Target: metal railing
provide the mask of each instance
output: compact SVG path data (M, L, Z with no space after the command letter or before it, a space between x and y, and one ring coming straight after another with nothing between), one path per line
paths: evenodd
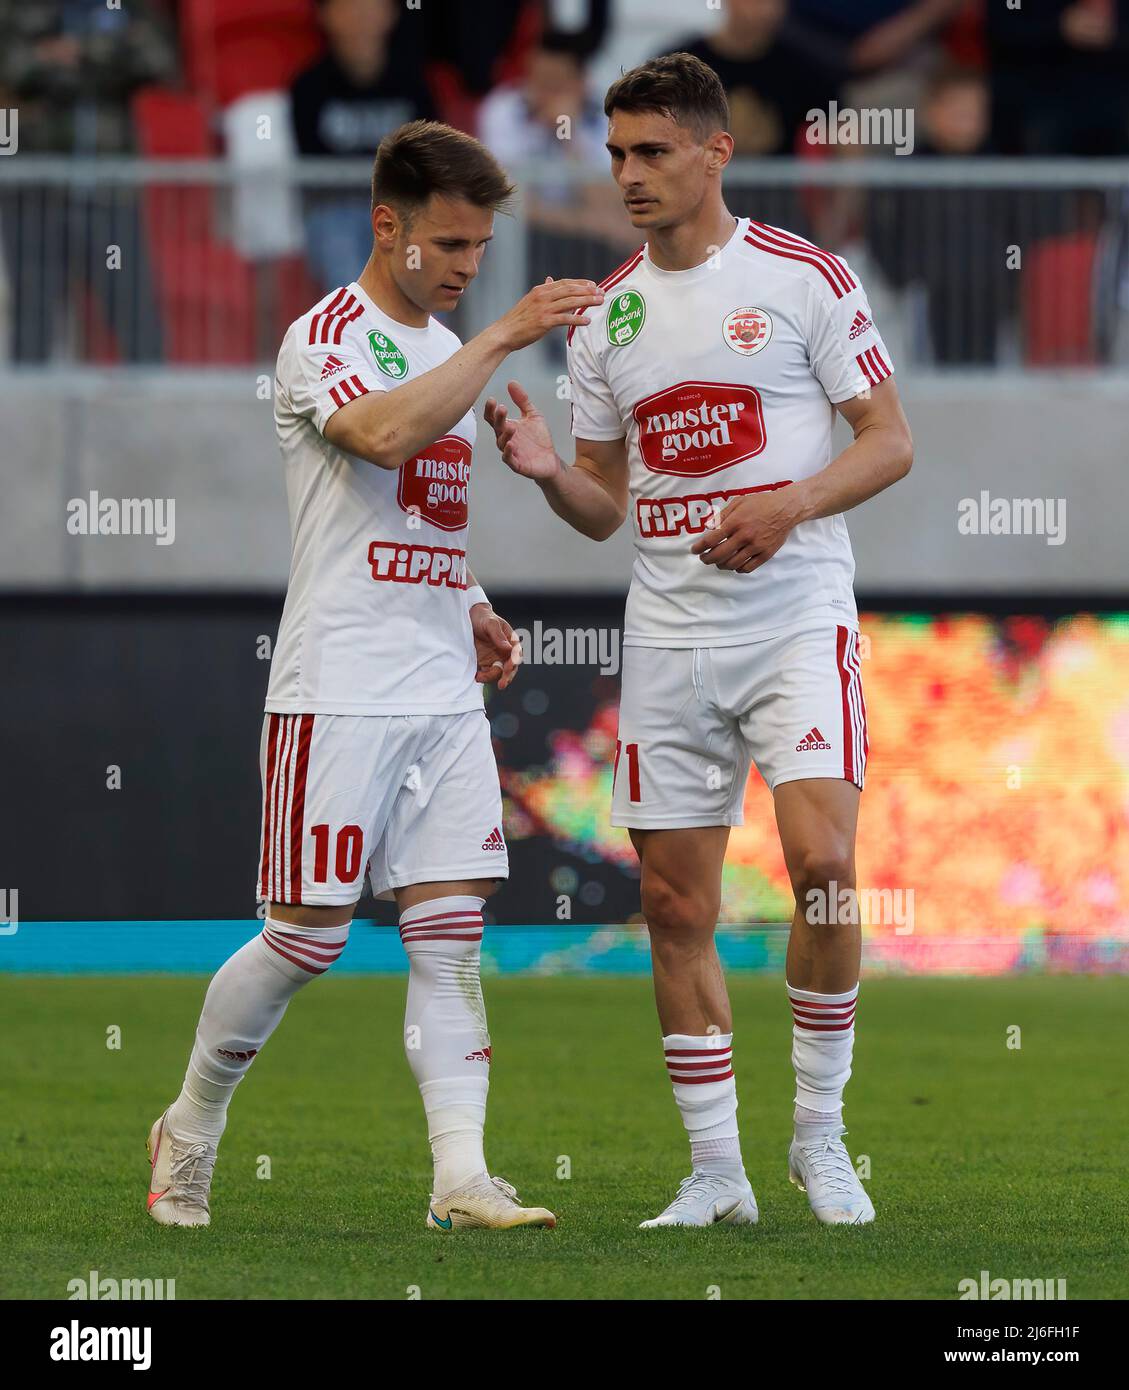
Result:
M71 160L19 156L0 161L0 369L107 363L193 367L272 362L285 326L327 290L358 275L368 251L368 161L299 161L277 168L251 169L226 161ZM1117 367L1129 358L1129 161L948 160L890 156L864 159L738 161L727 174L727 201L735 213L789 228L848 258L866 286L884 337L900 367L975 370ZM510 170L521 192L513 217L499 217L478 281L450 323L465 338L493 320L545 274L603 277L638 244L606 175L541 165Z

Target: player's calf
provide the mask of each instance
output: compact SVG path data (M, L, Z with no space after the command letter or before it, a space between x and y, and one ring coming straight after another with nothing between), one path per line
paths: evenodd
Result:
M149 1198L149 1214L161 1224L208 1225L208 1200L217 1147L225 1127L228 1107L235 1089L281 1019L295 992L328 970L346 946L349 923L323 928L295 925L268 917L261 933L248 942L223 965L209 984L182 1090L174 1102L150 1130L149 1146L152 1171Z
M503 1228L526 1225L555 1226L555 1216L545 1208L521 1208L512 1185L488 1173L482 1144L492 1053L479 974L484 898L472 893L449 894L406 906L400 916L400 935L411 965L405 1019L405 1053L422 1094L434 1164L433 1182L426 1223L432 1229L451 1230L464 1227Z

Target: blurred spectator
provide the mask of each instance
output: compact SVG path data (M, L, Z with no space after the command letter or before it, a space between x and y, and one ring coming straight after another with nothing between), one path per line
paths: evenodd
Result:
M917 285L923 292L932 356L939 365L980 364L996 360L999 322L1012 312L1013 289L1004 253L1011 238L1008 222L1013 201L1005 191L973 184L969 185L875 189L868 199L867 240L887 279L898 289ZM978 72L953 66L943 68L929 81L913 158L971 157L990 153L989 95L985 78Z
M116 154L132 151L134 145L129 99L140 85L170 78L176 70L176 51L155 7L144 0L121 0L120 6L108 7L105 0L0 0L0 85L19 105L19 149L26 153Z
M423 32L417 18L391 0L319 0L318 13L327 41L327 54L295 79L291 89L292 123L300 155L362 158L371 161L382 138L407 121L434 117L434 105L423 75ZM307 196L305 213L309 260L322 288L326 290L359 273L373 248L368 193L313 190Z
M536 167L537 183L524 183L525 208L530 229L529 251L531 280L536 284L547 276L589 275L599 281L640 241L624 212L620 195L612 182L606 145L607 125L601 103L588 88L584 64L584 37L551 31L543 34L530 55L524 82L496 89L481 106L478 135L504 165ZM553 181L555 171L576 169L590 176L583 182Z
M902 62L950 21L965 4L965 0L853 0L848 4L841 0L793 0L792 11L796 21L840 46L843 64L855 72L869 72L892 67Z
M543 0L491 0L487 5L466 0L426 0L420 10L426 26L429 73L443 120L467 132L476 129L479 101L496 86L517 81L525 68L530 49L546 25ZM590 27L589 43L597 42L601 32L598 25Z
M725 0L723 26L710 34L690 36L667 50L692 52L716 71L728 93L731 110L731 127L737 156L772 156L795 154L801 142L809 109L825 109L838 94L840 75L827 56L788 23L788 0Z
M988 7L987 31L992 88L992 117L996 142L1004 154L1121 156L1129 152L1129 0L1044 0L1015 10L996 6Z
M154 7L142 0L124 0L112 9L102 0L0 0L0 87L18 110L19 154L115 155L131 152L135 144L129 101L139 86L171 77L176 68L176 50ZM52 188L33 197L16 185L0 201L0 223L11 280L12 358L19 363L42 362L50 356L55 329L72 309L100 315L122 358L132 362L158 360L161 354L160 331L135 195L131 187L109 185L91 190Z

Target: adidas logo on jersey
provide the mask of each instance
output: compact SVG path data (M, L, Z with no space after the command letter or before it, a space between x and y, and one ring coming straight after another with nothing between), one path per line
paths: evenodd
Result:
M336 355L331 354L325 359L319 380L324 381L342 371L346 370L346 364Z
M482 844L482 849L486 851L492 851L505 852L506 848L505 842L499 828L495 827L490 834Z
M813 727L809 732L796 746L796 751L827 751L831 749L831 744L825 740L818 728Z
M856 314L849 333L849 339L853 341L865 332L873 327L873 323L861 309Z
M465 1056L464 1060L471 1061L481 1061L485 1062L489 1065L492 1060L492 1050L489 1045L485 1048L473 1051Z

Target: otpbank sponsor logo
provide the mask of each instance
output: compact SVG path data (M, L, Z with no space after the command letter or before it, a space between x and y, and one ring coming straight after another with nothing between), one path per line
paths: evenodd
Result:
M638 427L639 450L645 467L652 472L693 477L706 476L755 456L763 450L766 442L762 401L756 389L747 385L690 381L675 385L642 400L634 407L633 416Z
M790 485L792 480L781 480L776 482L745 488L665 498L639 498L636 502L636 522L640 538L660 538L699 533L716 525L729 502L750 494L776 490Z
M463 589L467 587L466 551L418 545L392 544L373 540L369 547L368 558L372 580L411 584L427 584L434 587L441 586Z

